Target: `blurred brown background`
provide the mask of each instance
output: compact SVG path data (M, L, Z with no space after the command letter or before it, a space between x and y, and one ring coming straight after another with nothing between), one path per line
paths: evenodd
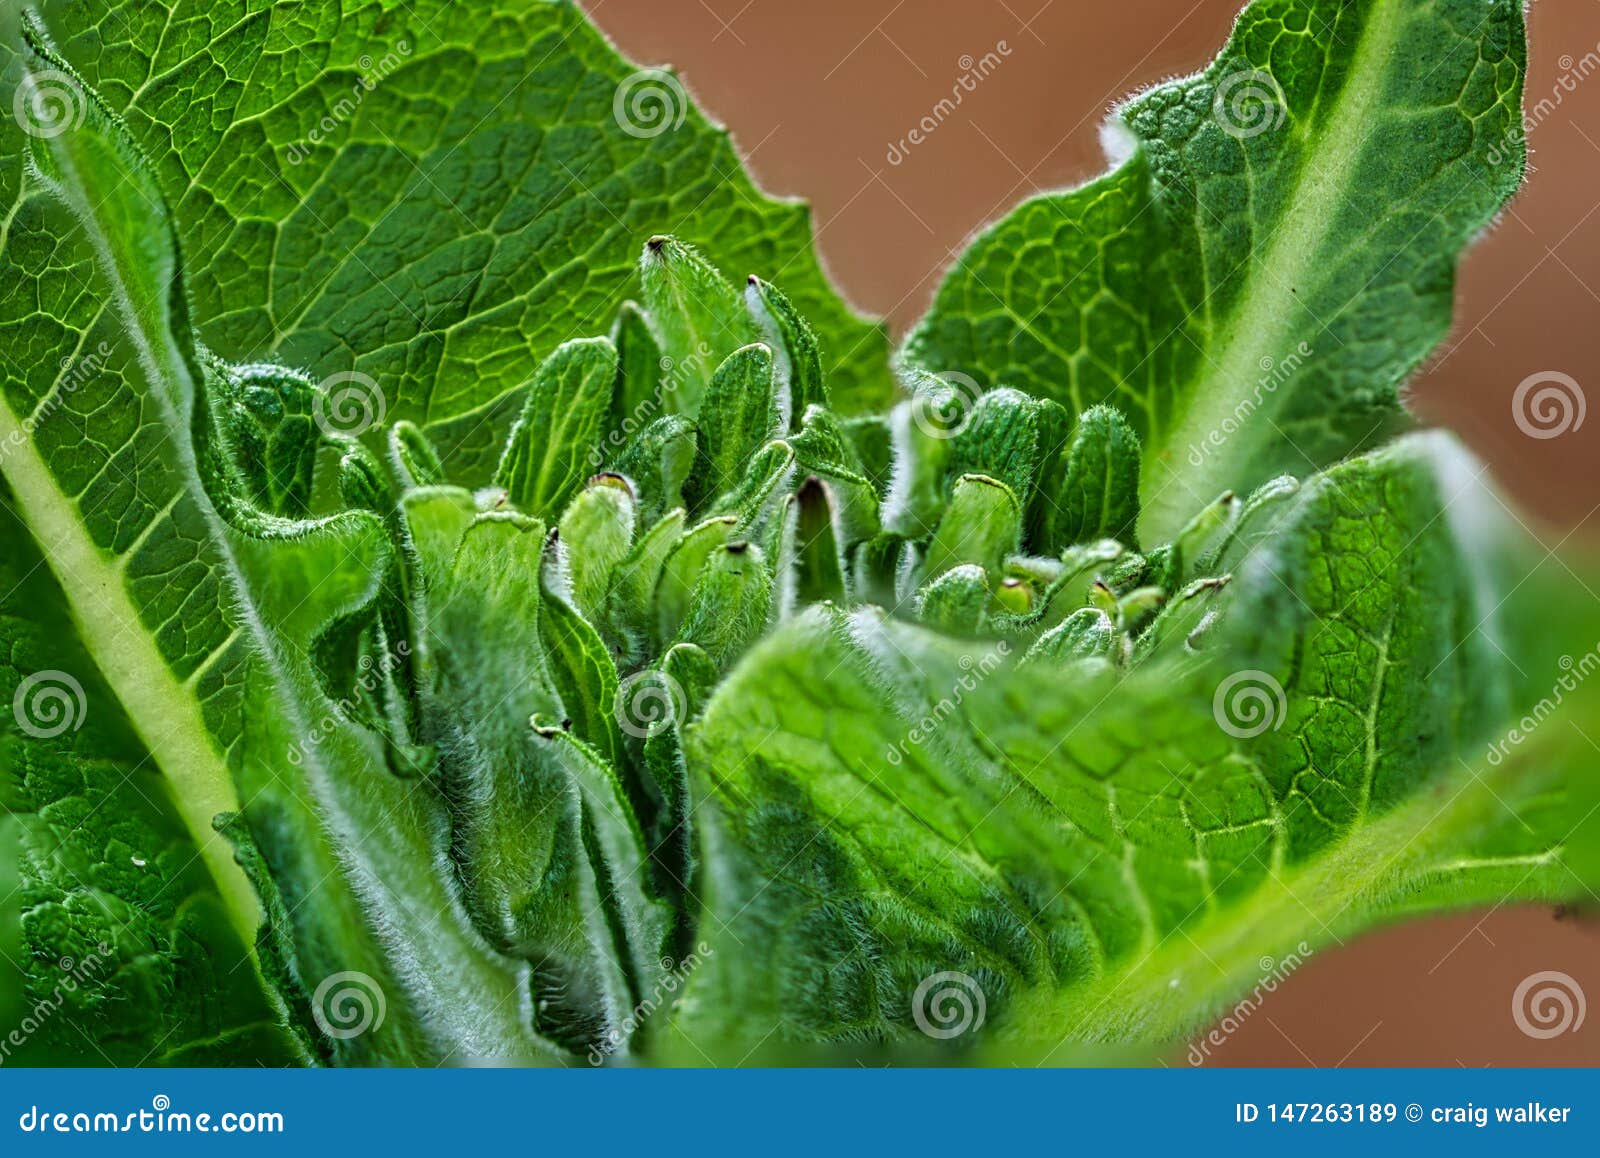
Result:
M759 182L771 193L799 195L812 202L820 255L849 299L903 333L924 308L945 266L972 232L1028 195L1082 182L1105 168L1097 134L1108 105L1133 90L1204 65L1222 46L1241 0L1125 0L1109 5L1066 0L584 0L586 9L627 54L644 64L674 64L704 111L726 124ZM1586 388L1600 375L1600 0L1532 0L1527 109L1548 98L1530 133L1534 174L1494 230L1473 250L1462 271L1454 332L1412 389L1423 417L1454 429L1491 464L1507 489L1549 523L1552 540L1582 528L1600 505L1600 417L1548 441L1526 438L1511 420L1511 392L1533 372L1564 371ZM1538 970L1562 970L1600 998L1600 926L1534 909L1499 909L1385 931L1310 959L1209 1056L1213 1065L1600 1065L1600 1010L1574 1031L1547 1040L1527 1037L1511 1017L1512 995L1521 980ZM889 152L972 65L991 51L1004 59L927 140L894 165Z

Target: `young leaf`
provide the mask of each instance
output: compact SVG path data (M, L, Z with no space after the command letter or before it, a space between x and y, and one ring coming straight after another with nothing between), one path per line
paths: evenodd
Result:
M720 496L735 488L755 452L777 433L782 421L775 391L773 352L768 346L755 344L741 348L728 356L712 375L697 424L699 457L693 475L702 489L701 500Z
M799 467L808 475L816 475L830 486L838 515L842 546L848 548L875 537L880 532L878 492L868 476L845 427L832 412L820 406L810 406L804 413L799 430L788 439Z
M611 465L614 471L634 481L644 520L659 518L669 510L681 505L683 488L696 460L697 442L695 425L688 419L679 415L669 415L655 420L638 433Z
M616 475L599 475L573 499L562 516L558 531L566 573L565 578L574 607L595 623L600 620L607 595L613 589L616 570L628 555L632 546L635 526L635 503L631 488L625 479Z
M630 300L622 304L612 331L612 340L618 351L618 371L605 443L600 452L601 459L613 457L647 425L662 416L666 402L665 374L672 364L665 359L647 316L638 304Z
M671 361L663 382L664 404L668 412L697 420L714 373L734 351L756 340L757 332L736 291L695 249L671 237L657 236L645 243L640 263L644 301L658 327L664 356Z
M230 367L200 350L204 375L216 398L217 431L223 454L249 500L265 512L297 518L309 513L312 500L313 470L321 435L315 423L315 387L307 375L269 364Z
M911 382L912 398L896 406L889 416L893 469L883 504L882 525L887 531L910 538L919 538L932 530L947 492L946 470L951 454L951 428L944 411L961 403L960 393L927 375L913 375Z
M988 628L992 595L987 573L980 565L968 563L955 566L941 573L919 592L917 603L918 617L927 625L951 636L968 638L981 636Z
M828 406L828 397L818 342L809 325L777 287L751 274L744 294L746 306L775 355L775 388L782 424L792 427L811 405Z
M964 475L955 485L948 505L930 544L922 566L924 575L936 576L955 566L972 563L991 571L999 571L1005 558L1018 549L1021 531L1021 512L1016 497L1002 482L980 475Z
M511 502L524 512L541 517L556 517L589 473L589 449L600 435L616 379L617 351L608 339L577 339L563 344L540 366L531 383L523 412L510 436L495 475L495 485L505 488Z
M1065 473L1054 495L1050 523L1052 529L1046 549L1110 538L1136 547L1135 530L1138 519L1141 451L1138 438L1120 413L1109 407L1095 407L1081 414L1065 457Z
M723 496L713 507L713 513L735 515L739 527L747 532L755 532L771 522L771 515L779 500L786 481L791 476L797 456L789 443L779 440L766 444L750 459L743 478L734 489Z
M979 398L953 442L947 471L952 481L968 473L990 476L1008 487L1028 513L1027 526L1043 530L1056 500L1047 490L1071 420L1059 404L1046 400L1036 400L1011 389L992 390ZM1046 552L1056 549L1044 542L1038 547Z
M656 623L657 639L669 643L678 636L679 627L688 611L693 593L703 570L712 553L726 543L739 520L730 516L719 516L707 520L690 529L673 546L662 567L654 598L657 616Z
M684 509L677 507L640 535L627 557L612 571L610 588L606 594L604 608L598 624L605 635L621 668L636 666L655 626L654 596L665 562L682 538L686 521Z
M758 547L742 541L730 541L711 551L692 593L674 643L692 643L704 651L718 668L724 671L765 629L771 605L772 576Z
M1121 635L1112 619L1098 608L1084 607L1073 613L1054 628L1040 636L1024 657L1025 662L1050 661L1060 664L1070 660L1093 657L1111 658L1120 644Z
M1482 751L1486 724L1516 703L1503 666L1487 662L1495 605L1528 576L1529 555L1504 574L1484 563L1521 552L1458 450L1432 436L1342 466L1309 484L1294 513L1255 549L1226 593L1231 615L1208 637L1205 662L1159 663L1119 676L1106 665L1058 664L1040 654L1013 670L1004 656L863 610L847 618L816 608L771 635L719 690L689 741L689 769L704 769L705 823L718 833L711 928L729 922L681 1017L693 1041L730 1040L738 1053L771 1031L795 1041L918 1040L913 1001L918 984L937 971L960 971L975 980L1006 1037L1037 1040L1036 1060L1071 1042L1166 1040L1197 1025L1257 969L1256 959L1305 939L1315 944L1410 905L1413 890L1427 890L1429 904L1456 906L1565 892L1577 883L1565 850L1579 818L1546 809L1560 774L1543 761L1571 759L1569 738L1550 735L1546 751L1495 768L1461 763ZM1493 850L1511 847L1526 863L1512 881ZM755 977L777 983L749 997Z
M777 596L780 616L787 617L803 606L822 601L847 602L847 591L831 496L826 484L811 475L787 501L778 563Z

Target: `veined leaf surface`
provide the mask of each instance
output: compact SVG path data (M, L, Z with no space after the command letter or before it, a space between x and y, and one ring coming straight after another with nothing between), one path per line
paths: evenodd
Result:
M1034 198L991 227L957 261L905 352L934 372L959 371L987 386L1015 386L1079 411L1107 401L1124 410L1145 440L1143 526L1154 539L1173 535L1185 513L1226 487L1244 490L1283 470L1299 473L1372 443L1402 421L1397 390L1449 327L1456 259L1522 180L1521 92L1524 34L1519 0L1261 0L1244 10L1222 55L1197 76L1157 86L1119 106L1105 136L1119 156L1114 170L1076 190Z

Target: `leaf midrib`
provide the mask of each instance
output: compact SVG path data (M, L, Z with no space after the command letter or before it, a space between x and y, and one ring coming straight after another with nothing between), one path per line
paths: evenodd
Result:
M1438 791L1420 790L1413 799L1378 819L1354 825L1337 845L1283 874L1275 873L1247 900L1238 901L1218 915L1171 934L1140 958L1082 987L1061 993L1040 992L1020 999L1011 1016L1027 1037L1046 1044L1038 1063L1062 1062L1074 1044L1170 1041L1200 1027L1254 980L1263 980L1262 959L1282 959L1290 938L1319 947L1370 920L1431 872L1489 866L1497 858L1439 857L1461 847L1464 837L1497 820L1517 801L1538 794L1560 775L1570 738L1553 727L1535 744L1499 766L1463 766L1463 774ZM1531 869L1560 861L1560 845L1531 856L1500 858Z
M135 723L192 838L205 855L233 927L239 931L266 994L286 1023L290 1017L277 987L262 969L256 937L265 917L252 884L210 824L217 812L240 810L233 779L206 726L198 701L177 680L127 589L126 577L90 538L74 507L4 399L0 396L0 436L17 439L27 450L5 464L21 516L40 545L60 542L45 551L92 658ZM94 130L82 125L47 142L59 179L46 182L87 236L127 338L133 345L188 494L201 516L233 614L252 641L252 658L267 670L274 703L297 736L312 734L305 711L292 694L284 659L252 598L226 526L205 491L193 443L182 434L190 428L188 418L202 384L173 327L186 321L141 311L123 279L116 246L88 190L96 186L81 177L73 147L114 149L114 143L81 136ZM478 1024L467 1024L474 1010L463 1005L449 1008L445 1019L454 1021L456 1048L469 1044L487 1056L544 1058L533 1038L520 1031L527 1017L510 1018L513 1030L480 1047ZM373 901L380 889L394 892L346 838L335 849L368 920L379 926L374 937L383 939L382 905ZM410 954L421 942L414 936L400 955L396 938L389 936L390 964L402 977L417 968ZM318 802L341 834L350 832L349 818L332 792L321 790ZM472 978L434 969L427 976L455 985L457 994L471 995ZM145 194L159 210L152 228L169 228L164 203L157 192ZM180 249L172 238L173 292L183 292L176 280ZM329 771L308 759L307 772L331 783ZM63 543L70 548L71 567L54 556ZM107 644L125 635L132 641L122 653ZM171 720L174 727L157 732L154 722ZM119 153L113 164L131 163Z
M1364 24L1352 56L1345 83L1320 130L1313 132L1304 144L1304 161L1287 197L1288 210L1277 224L1255 274L1246 280L1239 308L1227 320L1222 333L1223 357L1191 387L1188 412L1167 438L1170 462L1157 455L1147 455L1142 490L1149 495L1140 532L1152 542L1173 538L1196 503L1205 501L1228 487L1236 462L1248 462L1279 434L1271 419L1292 392L1279 388L1257 407L1250 421L1231 434L1227 454L1208 455L1185 478L1172 463L1184 461L1177 453L1199 443L1234 415L1259 375L1263 357L1276 361L1293 346L1295 303L1284 301L1280 288L1302 284L1313 269L1370 132L1373 111L1389 78L1387 68L1403 22L1403 0L1377 0ZM1260 270L1274 270L1264 288Z
M234 859L232 848L212 825L215 815L240 809L231 778L218 755L196 701L176 679L128 595L120 569L111 564L91 539L5 398L0 395L0 441L12 446L5 471L21 513L55 576L65 590L78 593L66 600L84 646L118 697L147 752L162 753L158 761L168 795L213 878L232 925L247 948L253 947L264 915L251 883Z

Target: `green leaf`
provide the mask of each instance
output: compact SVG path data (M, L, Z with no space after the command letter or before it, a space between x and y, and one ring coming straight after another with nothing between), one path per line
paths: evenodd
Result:
M671 363L666 363L648 317L638 304L630 300L622 304L612 331L612 340L619 354L617 383L613 393L612 409L606 440L600 452L602 460L612 458L646 426L661 416L665 402L663 378Z
M952 482L969 473L990 476L1008 487L1028 514L1027 522L1035 537L1045 537L1057 499L1047 491L1071 421L1063 408L1053 402L1033 399L1014 390L999 389L980 397L954 439L946 471ZM1041 550L1051 550L1050 544L1038 544Z
M701 247L717 265L742 271L784 269L785 289L827 342L835 388L859 410L884 399L889 389L884 330L854 314L829 286L813 255L808 207L765 197L745 175L727 134L693 108L676 77L624 61L570 2L518 0L486 12L439 0L380 11L360 0L252 0L227 19L190 21L151 10L138 13L46 0L43 17L88 88L100 93L153 160L158 188L177 213L193 308L208 345L229 360L273 359L323 376L357 371L381 387L389 417L417 421L444 449L459 482L484 484L535 364L572 336L603 331L623 299L639 292L632 262L644 237L667 230ZM14 201L21 177L13 148L23 137L8 123L3 199ZM9 7L0 41L12 44L15 9Z
M614 470L635 481L645 518L657 518L681 504L684 483L693 467L697 448L696 428L691 420L679 415L669 415L655 420L641 430L614 461Z
M1067 616L1060 624L1043 634L1029 650L1025 658L1028 662L1050 660L1062 662L1074 659L1113 656L1120 642L1120 634L1110 617L1098 608L1084 607Z
M521 417L513 428L495 475L495 485L505 488L512 503L535 516L556 516L581 486L591 467L590 448L599 436L610 404L617 368L617 351L608 339L578 339L560 346L540 367L532 381Z
M695 249L671 237L657 236L646 242L640 262L644 300L660 332L664 358L670 362L663 381L666 411L696 420L714 374L736 350L754 342L758 334L735 289Z
M53 4L65 50L0 14L6 124L0 399L0 694L1 839L10 856L0 938L30 954L0 988L4 1009L37 1008L61 955L116 964L72 994L71 1029L104 1061L422 1064L840 1057L806 1051L847 1042L875 1057L1038 1061L1172 1038L1248 986L1257 958L1415 911L1514 899L1582 899L1600 871L1600 793L1571 770L1588 753L1555 718L1597 661L1572 645L1600 634L1563 558L1532 548L1448 437L1412 437L1352 458L1442 318L1456 249L1509 185L1484 180L1482 135L1512 125L1522 33L1506 0L1257 0L1218 66L1126 105L1135 145L1115 174L1001 223L951 279L899 370L907 397L886 412L877 336L825 294L786 213L716 169L726 141L686 110L669 72L627 72L568 5L528 0L485 14L256 0L237 22ZM988 1014L981 1034L931 1031L930 985L955 978ZM1328 470L1253 486L1295 443ZM92 714L66 731L35 727L34 702ZM37 695L63 673L78 696Z
M570 876L581 876L576 819L550 803L561 796L560 772L539 760L527 737L529 718L561 720L566 710L541 642L541 556L545 532L542 523L509 513L475 515L447 494L414 500L407 512L416 522L455 522L455 534L436 538L448 553L418 552L428 590L424 661L432 694L425 698L421 740L439 747L441 788L452 809L451 849L476 926L503 951L517 953L543 937L556 942L540 919L556 922L540 908L549 862L559 862ZM536 660L513 670L481 670L471 654L480 639L492 634L511 651ZM543 849L545 857L526 856L531 848Z
M114 122L92 101L80 121L35 145L35 161L62 184L32 184L17 203L7 252L15 285L31 299L60 307L30 316L27 333L47 358L27 375L7 376L0 435L13 448L3 462L16 513L46 553L85 648L132 721L214 880L239 939L254 944L262 909L229 850L214 839L214 817L239 810L292 924L277 941L294 946L295 959L278 972L297 983L288 1003L320 1014L341 979L358 974L383 995L386 1017L361 1037L322 1037L322 1047L339 1060L437 1061L449 1057L548 1058L554 1051L527 1026L489 1015L490 1009L517 1008L528 983L528 963L494 953L474 928L452 883L433 871L442 858L443 805L391 771L384 734L354 722L353 709L330 698L318 662L320 638L381 606L394 547L377 517L355 512L317 521L291 522L260 515L231 497L214 452L213 419L187 325L174 236L159 191ZM62 360L103 340L114 354L81 382L66 380ZM20 244L28 236L54 239L45 249ZM57 63L40 48L30 68ZM88 200L81 189L111 191Z
M704 521L689 530L671 547L664 560L654 596L657 640L669 643L677 637L680 626L688 611L695 587L711 555L727 542L738 520L729 516L719 516Z
M923 564L923 575L933 577L962 564L975 564L991 571L998 571L1007 555L1017 552L1021 533L1021 512L1016 496L1000 481L981 475L964 475L955 483L948 506L930 543Z
M562 516L558 530L564 564L565 580L573 606L590 620L598 622L604 614L606 598L615 585L615 574L632 549L635 526L635 501L628 480L616 475L599 475L573 499Z
M206 359L202 366L216 398L218 438L226 458L249 500L266 512L292 517L304 516L310 512L315 458L322 436L315 423L315 387L307 375L272 365L231 367L214 359Z
M0 689L9 707L0 726L0 798L10 825L8 898L17 908L6 953L19 967L12 1025L26 1040L8 1042L8 1064L158 1065L289 1064L316 1060L297 1010L292 1016L251 956L255 919L248 921L244 940L224 892L242 884L229 861L230 848L221 833L186 829L180 804L88 655L76 643L61 591L13 512L10 490L0 483Z
M458 492L412 494L406 507L427 589L424 739L439 753L439 778L451 810L450 855L474 924L501 952L531 962L537 1002L535 1026L577 1054L604 1045L609 1053L626 1048L624 1028L646 972L651 978L668 921L640 877L648 858L632 803L617 773L622 751L612 710L618 679L596 632L550 584L542 524L512 512L475 513ZM500 660L480 667L485 647L499 648Z
M918 538L934 529L943 501L948 496L947 469L952 452L951 441L966 413L961 408L971 403L959 390L932 376L913 374L910 385L912 397L896 406L890 416L891 455L895 465L883 503L882 524L885 530L910 538Z
M746 305L775 356L775 385L781 418L786 426L794 425L811 405L828 406L829 398L818 341L810 326L786 296L775 286L752 274L749 278L745 294Z
M1201 74L1155 87L1119 107L1107 132L1118 167L1080 189L1030 200L988 230L963 254L907 345L907 353L933 371L960 371L986 386L1010 385L1059 401L1077 413L1109 401L1127 414L1146 444L1144 535L1155 541L1173 534L1194 499L1338 457L1369 442L1398 416L1397 389L1447 331L1457 255L1490 221L1521 181L1524 35L1518 0L1369 0L1337 5L1291 0L1258 0L1244 10L1222 55Z
M428 439L415 424L402 420L391 425L388 441L393 470L405 488L439 485L445 482L445 472L436 450Z
M1309 483L1292 511L1249 549L1225 593L1228 614L1203 653L1117 671L1039 648L1018 666L1004 642L959 642L864 611L847 616L815 609L767 639L718 691L687 743L721 861L707 870L708 928L722 933L680 1019L685 1036L742 1052L770 1033L781 1041L920 1040L914 1003L920 982L938 972L961 971L981 987L1002 1038L1096 1042L1161 1041L1196 1025L1248 979L1258 956L1343 935L1405 908L1420 889L1430 905L1454 907L1501 899L1518 864L1515 897L1561 896L1583 887L1568 858L1577 817L1560 803L1561 772L1519 761L1516 773L1466 764L1517 700L1506 664L1493 662L1498 604L1526 578L1532 561L1461 451L1432 435L1341 466ZM1537 758L1572 758L1571 740L1553 736Z
M780 507L784 488L791 476L797 457L793 448L788 442L777 440L766 444L749 460L742 479L712 507L714 512L736 515L739 528L747 534L769 526L776 510Z
M1047 546L1076 544L1109 538L1136 545L1134 536L1139 510L1140 443L1122 415L1108 407L1094 407L1081 415L1065 457L1065 473L1055 497L1051 520L1053 533Z
M622 765L621 742L614 717L614 704L618 681L615 666L596 629L558 593L547 590L539 606L541 635L549 652L552 675L566 709L561 725L594 748L613 769Z
M765 629L771 605L772 575L759 548L743 541L730 541L711 550L691 594L675 643L691 643L703 650L720 670L725 670Z
M682 508L677 508L663 517L640 536L629 554L612 573L612 585L607 594L601 622L620 664L625 667L636 663L656 627L654 599L657 587L667 559L682 539L686 518Z
M700 458L693 473L704 491L703 498L714 498L732 490L743 477L751 458L766 442L777 434L781 421L774 377L773 352L768 346L757 344L743 347L728 356L712 375L698 423L699 437L697 445Z
M785 616L811 603L831 601L841 604L846 602L847 590L831 495L826 484L811 475L788 500L783 525L777 577L779 614Z
M827 483L832 491L839 517L841 545L847 548L876 536L881 529L878 491L869 478L845 427L832 412L820 406L811 406L805 411L799 431L788 438L797 464L808 475L815 475Z
M992 595L988 574L982 566L974 563L965 563L951 567L926 584L918 594L917 605L918 617L927 625L954 637L979 637L989 629Z

